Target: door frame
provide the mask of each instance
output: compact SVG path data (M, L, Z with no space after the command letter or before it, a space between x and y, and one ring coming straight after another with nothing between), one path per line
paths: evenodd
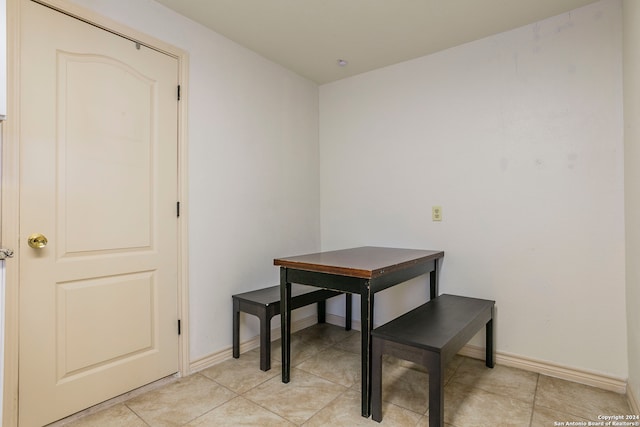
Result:
M18 426L19 298L20 279L19 274L20 253L19 248L19 203L20 185L19 181L20 101L19 85L20 81L19 59L20 55L20 0L7 0L7 117L0 127L1 137L1 178L0 246L15 249L14 258L5 261L5 314L4 377L2 407L2 426ZM32 0L100 28L176 58L178 62L178 77L181 88L181 98L178 104L178 198L180 202L180 215L178 229L178 315L181 320L181 332L178 351L178 375L183 376L190 374L189 339L188 259L188 212L187 149L188 135L187 131L188 79L188 54L183 50L100 15L93 11L64 0Z

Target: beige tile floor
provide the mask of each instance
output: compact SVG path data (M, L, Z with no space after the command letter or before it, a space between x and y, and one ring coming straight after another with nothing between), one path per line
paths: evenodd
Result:
M292 367L290 384L283 384L280 379L280 343L274 342L272 348L272 369L267 372L259 371L259 349L243 353L239 359L232 359L86 416L61 423L68 427L93 426L99 427L194 426L377 426L376 422L360 416L360 392L359 331L345 331L337 326L322 324L295 333L292 337ZM483 361L457 356L447 366L445 392L445 425L450 427L489 426L552 426L574 421L596 421L598 415L625 415L631 412L624 395L499 365L492 369L485 368ZM383 366L383 425L428 427L428 373L418 366L397 359L387 358Z

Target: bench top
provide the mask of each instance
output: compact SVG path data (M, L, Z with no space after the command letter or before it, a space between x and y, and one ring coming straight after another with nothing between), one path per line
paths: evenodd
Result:
M240 299L266 305L274 304L280 301L280 286L278 285L238 294L231 296L234 298ZM315 292L325 292L325 289L312 286L297 284L292 284L291 297L293 299L299 296ZM336 295L339 294L336 290Z
M404 344L440 352L450 342L455 339L460 332L465 330L480 317L490 315L495 301L444 294L373 330L372 336Z

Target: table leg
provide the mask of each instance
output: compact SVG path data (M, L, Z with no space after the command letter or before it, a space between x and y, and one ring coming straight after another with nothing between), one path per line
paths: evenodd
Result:
M282 383L288 383L290 379L290 343L291 321L291 283L287 281L287 270L285 267L281 267L280 272L280 286L281 330L282 364Z
M235 298L233 298L233 314L232 325L233 329L232 346L232 353L234 358L239 358L240 354L240 339L239 335L240 323L240 314L239 301Z
M433 261L434 265L433 269L430 273L430 299L432 300L436 298L438 294L438 261L437 259Z
M362 417L369 417L370 413L371 393L372 356L371 347L371 333L373 322L373 306L374 296L370 289L368 280L362 285L361 292L361 340L362 344L361 351L361 358L362 368L361 372L362 382Z
M487 367L492 368L495 366L495 343L494 338L493 317L493 313L494 309L492 307L492 318L487 323L485 327L486 331L486 342L485 359L485 363Z

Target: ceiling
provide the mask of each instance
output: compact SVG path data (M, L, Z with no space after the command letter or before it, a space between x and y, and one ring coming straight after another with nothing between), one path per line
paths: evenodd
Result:
M320 85L357 74L415 58L561 14L591 3L596 0L155 0L158 2ZM337 64L340 58L349 63L342 67Z

